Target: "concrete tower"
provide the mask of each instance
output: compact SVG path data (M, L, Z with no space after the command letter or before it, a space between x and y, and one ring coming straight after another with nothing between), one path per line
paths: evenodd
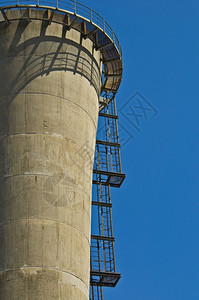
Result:
M91 200L92 171L101 89L115 93L120 85L122 67L120 51L113 39L100 24L95 24L91 10L73 1L66 1L71 7L58 7L58 3L44 4L32 1L30 6L25 1L12 6L2 7L0 17L0 299L10 300L29 299L48 300L52 299L89 300L89 271ZM77 8L85 8L91 15L86 17L78 15ZM102 79L102 65L104 61L104 74Z

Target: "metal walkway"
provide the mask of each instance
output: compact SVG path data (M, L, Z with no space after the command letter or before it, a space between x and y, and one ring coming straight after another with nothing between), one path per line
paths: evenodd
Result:
M0 22L4 22L8 24L13 21L25 19L28 23L32 20L40 20L48 22L49 26L53 22L61 24L65 26L67 30L74 29L82 33L84 40L88 38L92 40L95 46L96 50L100 50L102 55L103 70L102 75L102 87L101 92L106 91L114 95L117 91L121 82L123 68L121 47L120 46L119 41L113 30L107 22L97 13L88 7L76 1L70 0L14 0L2 1L0 0Z

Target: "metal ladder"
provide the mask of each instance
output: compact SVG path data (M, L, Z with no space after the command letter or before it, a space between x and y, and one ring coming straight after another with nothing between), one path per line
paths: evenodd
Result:
M95 190L92 201L92 206L96 208L96 214L91 217L97 218L97 225L91 236L91 255L90 262L91 266L90 277L90 300L103 300L103 291L102 287L104 286L115 287L121 276L116 270L114 244L115 239L113 235L112 218L111 187L120 187L126 175L122 173L121 165L119 140L116 107L115 97L108 101L104 101L105 105L99 114L99 121L102 122L103 134L100 131L101 138L96 140L96 147L94 163L93 178L93 190Z

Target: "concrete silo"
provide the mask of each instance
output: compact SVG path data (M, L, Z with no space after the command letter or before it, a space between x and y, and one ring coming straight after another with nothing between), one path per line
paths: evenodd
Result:
M90 224L92 172L99 106L99 98L103 90L114 94L117 90L121 80L122 64L119 43L107 23L91 10L75 1L56 2L10 1L5 5L0 2L1 9L0 18L0 242L0 299L57 299L88 300L89 296L90 246Z

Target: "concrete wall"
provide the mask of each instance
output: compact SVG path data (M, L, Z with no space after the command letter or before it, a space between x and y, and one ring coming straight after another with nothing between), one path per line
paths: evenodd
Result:
M91 41L82 39L80 33L74 30L66 31L62 25L52 23L48 26L46 22L38 21L33 21L28 24L23 20L12 22L9 26L4 23L0 23L0 299L8 300L31 299L45 300L56 299L79 300L89 300L90 246L91 195L92 179L92 169L96 134L98 110L98 98L101 84L100 53L95 51Z

